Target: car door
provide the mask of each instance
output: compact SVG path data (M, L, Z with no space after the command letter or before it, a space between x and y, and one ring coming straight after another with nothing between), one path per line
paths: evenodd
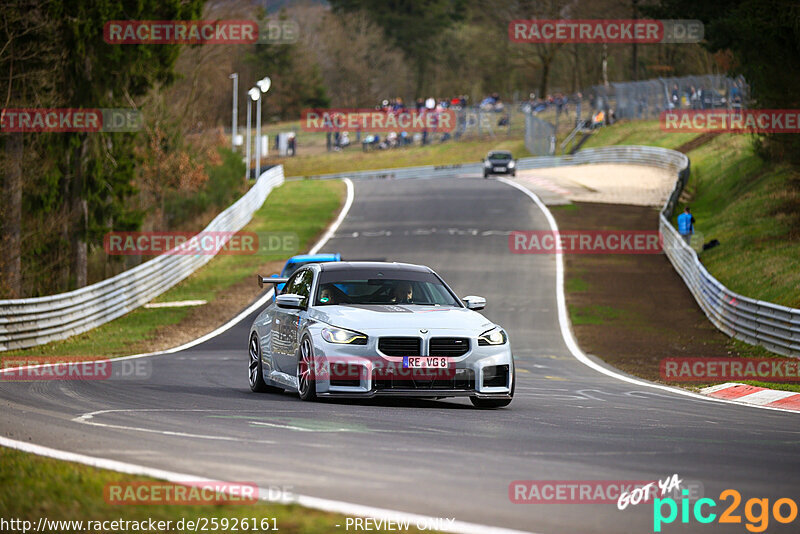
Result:
M290 351L292 343L291 339L288 335L287 322L290 318L286 312L289 311L279 307L274 303L274 311L272 315L271 330L271 350L275 367L279 371L285 372L281 362L286 360L286 357ZM278 291L281 294L291 293L291 289L296 285L296 281L299 276L300 272L295 272L289 279L286 284L282 284L283 288Z
M281 350L276 354L277 364L280 371L292 375L296 372L296 355L300 340L298 338L301 326L307 315L307 310L276 308L273 328L279 333L279 343ZM313 271L309 269L300 269L288 281L284 290L283 294L296 294L305 297L303 305L307 308L310 298L311 288L313 280Z

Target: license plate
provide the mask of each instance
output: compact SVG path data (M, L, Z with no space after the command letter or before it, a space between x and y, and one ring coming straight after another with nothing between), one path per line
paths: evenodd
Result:
M506 168L504 167L495 167L494 166L493 171L498 172L505 172L506 170Z
M425 357L405 356L403 359L403 368L413 368L422 369L432 368L437 369L445 369L449 366L447 357Z

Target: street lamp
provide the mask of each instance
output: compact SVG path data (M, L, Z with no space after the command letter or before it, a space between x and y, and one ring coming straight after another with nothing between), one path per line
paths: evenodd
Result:
M251 89L251 92L255 91L258 95L256 98L250 97L257 101L256 145L256 179L260 178L261 148L261 101L260 94L268 91L271 85L271 81L269 77L266 77L256 82L258 89L255 88Z
M232 116L232 150L235 151L236 149L237 121L238 107L238 73L234 73L228 76L233 80L233 93Z
M248 91L249 98L247 101L247 113L246 152L247 168L246 173L248 180L250 176L250 167L252 162L251 153L251 115L252 117L251 105L252 101L260 99L260 90L253 88Z

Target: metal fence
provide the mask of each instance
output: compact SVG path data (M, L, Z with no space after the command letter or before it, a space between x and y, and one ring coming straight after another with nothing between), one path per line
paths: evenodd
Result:
M211 254L195 255L173 255L165 254L101 282L74 291L43 297L9 300L0 300L0 351L31 347L62 339L90 330L125 314L148 302L177 284L213 258ZM205 232L220 231L235 232L243 228L262 205L273 188L284 182L283 166L277 166L263 173L252 188L236 202L221 213L205 228Z
M731 78L720 75L703 75L672 78L660 78L634 82L611 83L607 86L595 85L585 92L591 103L591 108L604 111L608 116L613 109L614 119L642 120L649 119L657 119L662 111L673 109L740 109L746 106L749 96L749 89L743 77Z
M538 118L531 114L525 114L525 146L530 153L535 156L549 156L555 154L556 140L556 128L553 124Z

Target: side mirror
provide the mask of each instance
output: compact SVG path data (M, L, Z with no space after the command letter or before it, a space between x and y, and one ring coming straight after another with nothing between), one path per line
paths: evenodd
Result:
M486 304L486 300L484 297L476 296L465 296L462 300L466 305L467 308L471 310L480 310L485 308Z
M286 309L304 309L303 302L306 299L303 296L295 294L283 294L276 297L276 303L278 307Z

